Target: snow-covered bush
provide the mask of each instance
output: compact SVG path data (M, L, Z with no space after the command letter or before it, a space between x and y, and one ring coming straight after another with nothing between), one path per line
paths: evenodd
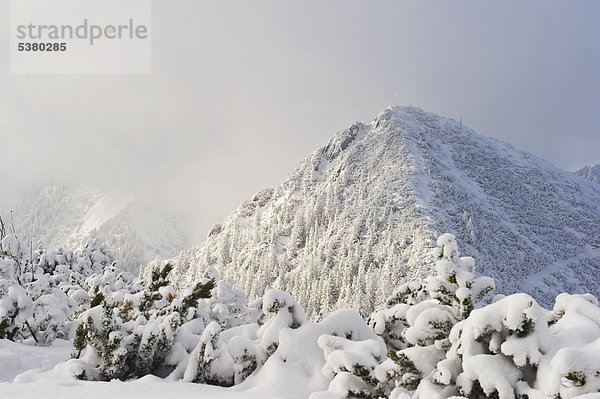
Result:
M486 277L474 278L472 258L459 258L454 237L443 234L434 253L439 259L436 263L436 273L423 285L413 282L402 285L389 300L386 307L375 312L370 319L370 324L378 335L384 338L389 348L388 358L374 368L373 373L378 383L376 392L381 397L444 398L455 395L471 398L569 398L586 393L597 392L600 386L600 310L597 299L590 295L576 295L562 294L557 297L553 312L543 309L528 294L516 294L496 299L492 304L476 309L477 304L493 287L493 281ZM356 385L348 384L348 395Z
M398 350L415 345L424 346L433 344L437 340L447 337L453 325L459 320L466 318L474 308L494 287L493 279L489 277L474 277L474 258L460 256L455 238L452 234L443 234L438 238L437 246L433 251L435 261L435 274L429 277L426 282L412 281L403 284L397 288L384 306L380 308L371 315L369 322L376 333L383 337L390 349Z
M295 329L307 322L307 317L304 311L296 301L289 294L279 290L268 290L263 297L263 311L266 316L266 322L258 329L258 338L263 348L268 356L275 352L279 343L279 334L282 329L288 328Z
M213 296L206 301L212 321L205 329L198 343L190 356L183 378L188 381L194 381L227 386L240 383L261 367L278 348L281 332L298 328L308 322L305 312L289 294L278 290L270 290L259 300L249 306L241 306L246 299L242 292L232 288L233 282L228 279L218 283L213 291ZM215 271L209 268L208 273L214 275ZM223 315L230 315L223 323ZM259 326L258 319L264 324ZM223 309L217 313L214 309ZM248 307L255 310L248 311Z
M600 392L600 309L597 298L589 294L583 295L572 295L563 293L557 297L553 310L553 316L550 322L548 342L543 356L539 363L536 382L534 386L547 396L559 397L563 399L571 398L588 393Z
M343 345L339 338L323 341L326 358L335 353L336 358L345 359L342 363L332 366L336 371L330 390L341 394L345 390L348 397L373 397L396 396L413 392L417 389L422 381L430 377L439 361L443 359L450 346L448 338L454 325L469 315L477 303L483 299L494 287L493 279L486 277L474 277L474 260L469 257L460 257L456 240L450 233L438 237L437 246L432 253L435 261L435 274L424 282L412 281L403 284L396 289L385 305L372 314L368 323L387 345L389 352L368 355L364 350L360 356L351 355L352 350L345 348L357 348L357 344L349 342ZM331 350L327 342L335 343L336 352Z
M386 306L382 306L371 315L369 319L369 324L378 335L382 337L390 349L399 350L405 348L407 345L403 332L408 326L406 315L411 306L430 298L425 287L421 282L414 280L403 284L396 288L393 294L386 303Z
M322 370L325 375L332 379L327 394L313 395L313 399L318 398L376 398L384 395L384 391L375 373L376 368L385 356L387 351L384 343L380 340L372 339L360 341L354 341L347 338L328 335L322 335L318 340L318 344L323 349L326 363Z
M212 267L207 269L207 274L216 281L216 285L208 302L211 319L215 320L220 324L222 328L226 329L238 326L246 323L248 319L248 308L246 296L243 292L234 287L235 281L230 278L220 279L218 272Z
M597 299L590 295L576 295L562 294L557 297L553 312L541 308L533 298L526 294L513 294L483 308L475 310L470 317L453 327L450 339L452 346L444 360L439 362L433 377L433 382L454 387L456 391L471 398L485 397L512 398L516 397L543 398L570 398L587 393L596 392L600 389L600 310Z
M257 333L259 326L255 322L260 316L257 308L250 314L245 295L234 287L232 279L221 279L215 268L208 268L204 276L195 284L179 292L170 284L169 276L173 266L169 263L153 270L144 290L124 292L116 290L124 280L114 273L107 272L108 279L96 279L90 283L102 302L81 315L81 325L77 333L77 348L82 358L72 362L77 370L87 370L85 375L77 374L81 378L105 380L136 378L149 374L176 379L228 386L236 381L240 382L266 359L266 350L260 344ZM230 354L228 344L230 340L237 341L235 348L242 349L244 339L250 351ZM294 299L279 297L287 312L294 308ZM272 300L272 311L276 316L279 312ZM296 308L293 319L303 318L295 314L303 311Z
M218 322L213 321L206 326L198 344L191 354L189 362L184 375L184 380L223 386L229 386L233 385L235 372L233 366L234 362L232 357L229 353L221 338L222 327Z
M545 351L549 336L548 326L549 312L543 309L528 294L514 294L473 312L470 317L456 325L453 329L450 338L451 347L444 360L439 363L433 377L434 382L445 385L455 385L461 394L471 397L496 395L500 398L515 397L518 382L535 375L535 370Z
M136 293L126 293L115 295L105 295L103 290L102 303L83 313L77 337L81 347L85 347L82 342L87 344L83 359L89 368L94 370L93 375L79 376L83 378L109 380L114 378L125 379L151 374L167 376L175 365L166 364L166 358L170 353L179 327L190 318L195 317L199 299L209 297L214 284L212 279L199 282L183 299L170 285L167 277L172 268L171 263L153 271L151 280L143 291Z
M438 259L435 263L436 273L427 280L427 288L432 298L441 304L451 307L455 318L460 319L467 318L477 303L495 288L494 280L488 276L475 277L475 260L471 257L460 257L456 240L452 234L447 233L440 236L437 241L437 246L433 252L433 256Z
M84 287L87 288L87 292L76 292L70 295L80 303L80 309L84 310L99 305L105 300L109 303L123 303L128 298L144 290L145 286L145 281L136 280L128 273L120 270L114 263L104 269L101 273L92 275L86 279Z
M96 280L102 281L107 280L109 271L124 281L106 290L101 295L108 295L115 291L131 292L134 288L133 279L120 273L118 269L118 262L100 239L90 241L85 247L72 251L63 250L49 251L39 247L34 250L31 245L25 244L14 230L8 232L2 227L0 234L0 319L0 337L18 341L30 340L38 345L49 345L57 338L66 339L73 336L77 315L88 308L100 290L91 283Z
M33 312L33 303L31 299L27 294L26 290L18 284L9 284L0 302L0 339L17 340L19 335L23 338L28 338L32 332L24 329L32 326L28 322L32 320Z
M238 384L242 382L266 361L267 355L257 339L252 340L245 336L234 336L228 344L229 352L233 360L234 384ZM257 328L259 326L255 324Z

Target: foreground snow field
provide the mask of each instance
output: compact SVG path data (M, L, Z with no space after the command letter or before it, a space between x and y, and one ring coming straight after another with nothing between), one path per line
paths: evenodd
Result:
M20 399L39 397L47 399L83 398L90 399L104 399L108 398L115 399L147 398L148 399L174 397L180 399L195 398L193 399L212 398L218 399L223 398L245 398L249 399L258 398L265 399L278 398L274 396L270 396L264 393L238 392L229 389L200 384L180 382L166 382L160 378L148 376L136 381L126 382L115 381L111 382L57 381L46 381L40 380L29 383L0 383L0 390L2 397Z
M176 397L181 399L192 398L198 399L205 398L263 398L268 399L282 397L271 395L265 392L240 391L201 384L169 381L152 376L147 376L138 380L127 382L116 381L108 382L99 382L79 381L67 376L61 376L59 371L52 369L58 364L68 359L73 351L72 343L60 340L51 347L38 347L21 344L6 340L0 340L0 398L24 399L29 398L61 399L72 398L103 399L109 398L114 399L141 397L149 399L157 398ZM291 394L286 398L295 396Z
M3 338L0 342L0 382L12 382L16 376L30 370L46 371L52 369L55 365L68 359L73 349L72 343L64 340L56 340L52 347L45 347L31 346L13 342Z
M199 384L180 382L166 382L160 378L148 376L136 381L126 382L115 381L111 382L53 381L40 381L29 383L14 383L10 384L2 383L0 387L3 397L19 399L38 397L43 397L47 399L83 398L92 399L126 399L141 397L148 399L174 397L181 399L192 398L196 399L209 398L246 398L251 399L255 398L268 399L277 397L268 395L264 393L236 392L229 389Z

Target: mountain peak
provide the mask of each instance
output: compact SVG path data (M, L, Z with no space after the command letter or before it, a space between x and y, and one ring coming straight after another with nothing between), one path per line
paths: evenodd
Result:
M411 116L422 114L420 115L426 114L435 115L429 113L418 107L410 105L390 105L385 108L380 114L388 112L391 112L396 118L401 119L408 117L413 117Z
M439 234L448 232L454 234L466 255L474 256L480 272L495 277L499 293L525 290L545 304L552 302L556 294L563 291L600 293L600 187L577 178L532 155L497 140L481 136L459 122L429 113L418 107L387 107L370 123L356 123L333 137L327 144L304 159L280 186L243 204L235 211L199 246L184 252L174 261L176 278L182 283L202 275L206 266L214 266L224 274L237 280L240 287L252 297L258 297L268 288L279 288L291 292L315 318L339 307L352 307L367 315L373 303L382 303L392 288L407 279L425 276L432 267L431 251ZM572 287L572 281L582 282ZM583 279L580 275L595 276Z

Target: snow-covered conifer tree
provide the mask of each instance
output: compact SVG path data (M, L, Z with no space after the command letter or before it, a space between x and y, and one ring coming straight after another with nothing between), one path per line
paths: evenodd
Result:
M312 395L310 399L359 398L377 398L383 396L384 392L380 381L376 378L375 369L385 356L387 349L381 340L370 339L361 341L354 341L346 338L329 335L322 335L318 340L318 344L324 351L326 362L322 372L332 380L327 391Z
M279 332L285 328L290 328L294 329L299 327L307 321L307 317L304 311L296 301L288 294L279 290L269 290L263 297L262 307L267 319L264 325L262 325L258 331L258 338L268 357L276 350L279 343Z
M230 386L234 384L234 371L233 366L234 362L225 345L221 340L220 335L222 328L218 322L214 321L206 326L198 344L191 354L189 363L184 375L184 380L189 381L205 383L213 385Z

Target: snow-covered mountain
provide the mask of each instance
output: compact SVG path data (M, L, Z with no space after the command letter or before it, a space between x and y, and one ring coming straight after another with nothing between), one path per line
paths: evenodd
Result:
M45 249L76 248L84 245L92 238L101 237L123 263L124 268L136 274L141 266L156 258L167 259L179 253L188 243L188 235L183 222L156 209L136 201L131 194L116 191L104 193L98 190L69 184L35 185L23 190L11 199L0 205L1 214L7 223L12 210L16 231L28 242L32 241L35 246L40 240Z
M593 166L586 166L576 171L575 174L579 176L583 177L594 182L600 183L600 164L597 164Z
M221 224L215 225L204 243L175 257L177 281L181 283L197 278L209 264L238 281L239 287L253 297L260 296L268 286L290 291L313 316L326 314L331 308L352 307L366 314L404 279L423 276L433 266L429 254L437 236L445 231L455 234L464 253L475 257L478 271L497 279L497 292L508 293L521 290L532 294L544 304L552 304L554 295L562 291L600 293L600 186L562 170L545 161L497 140L481 136L462 124L412 107L385 108L371 123L357 123L333 137L328 144L305 158L279 187L262 191L244 203Z

